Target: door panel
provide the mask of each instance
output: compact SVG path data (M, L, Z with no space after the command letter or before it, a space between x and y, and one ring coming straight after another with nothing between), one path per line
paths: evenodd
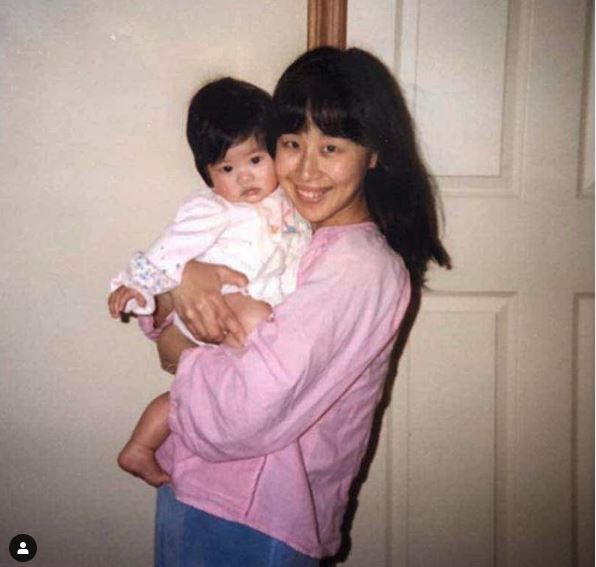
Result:
M418 129L421 147L441 194L446 219L445 242L455 264L452 272L432 269L421 309L400 367L376 460L359 499L386 503L374 513L356 515L352 564L409 566L556 566L593 564L593 340L594 175L593 146L593 8L586 1L427 0L379 1L377 20L368 2L353 0L349 4L348 43L374 51L394 70L405 92ZM384 553L373 551L384 541Z

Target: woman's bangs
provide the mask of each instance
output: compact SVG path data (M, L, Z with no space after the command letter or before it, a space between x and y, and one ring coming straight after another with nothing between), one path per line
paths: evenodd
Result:
M363 138L363 130L358 120L353 117L350 111L352 106L348 100L343 100L339 93L328 90L324 91L311 83L310 88L295 88L277 101L278 107L279 133L294 133L306 130L309 119L327 136L348 138L357 142L361 142Z
M306 128L307 118L307 100L301 100L295 96L291 96L277 102L276 108L277 114L277 128L278 134L287 133L294 133L302 131Z
M341 137L359 141L361 137L361 129L357 123L352 117L349 111L349 105L342 103L338 96L311 101L308 109L310 117L317 127L326 135L334 137Z

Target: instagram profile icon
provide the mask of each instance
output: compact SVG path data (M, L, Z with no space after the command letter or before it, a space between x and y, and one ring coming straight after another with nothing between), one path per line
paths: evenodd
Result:
M9 545L9 551L12 558L18 562L27 562L33 559L37 552L37 545L33 537L27 534L19 534L13 537Z

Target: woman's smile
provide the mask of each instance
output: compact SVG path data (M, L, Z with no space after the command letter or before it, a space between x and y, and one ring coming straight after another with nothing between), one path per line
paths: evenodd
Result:
M316 204L322 201L326 193L330 190L328 187L322 188L313 188L301 186L296 186L296 192L298 196L301 200L307 204Z
M364 147L349 139L329 136L324 133L309 119L306 129L296 133L285 133L278 139L275 165L279 181L302 216L311 223L314 229L329 226L360 223L370 219L363 188L363 181L368 169L376 165L376 154Z

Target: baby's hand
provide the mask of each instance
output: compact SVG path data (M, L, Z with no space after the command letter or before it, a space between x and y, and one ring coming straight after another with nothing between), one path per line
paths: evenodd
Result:
M140 292L134 289L122 285L110 294L108 300L108 304L110 315L114 318L119 318L129 300L136 299L137 303L142 307L146 305L146 300Z

